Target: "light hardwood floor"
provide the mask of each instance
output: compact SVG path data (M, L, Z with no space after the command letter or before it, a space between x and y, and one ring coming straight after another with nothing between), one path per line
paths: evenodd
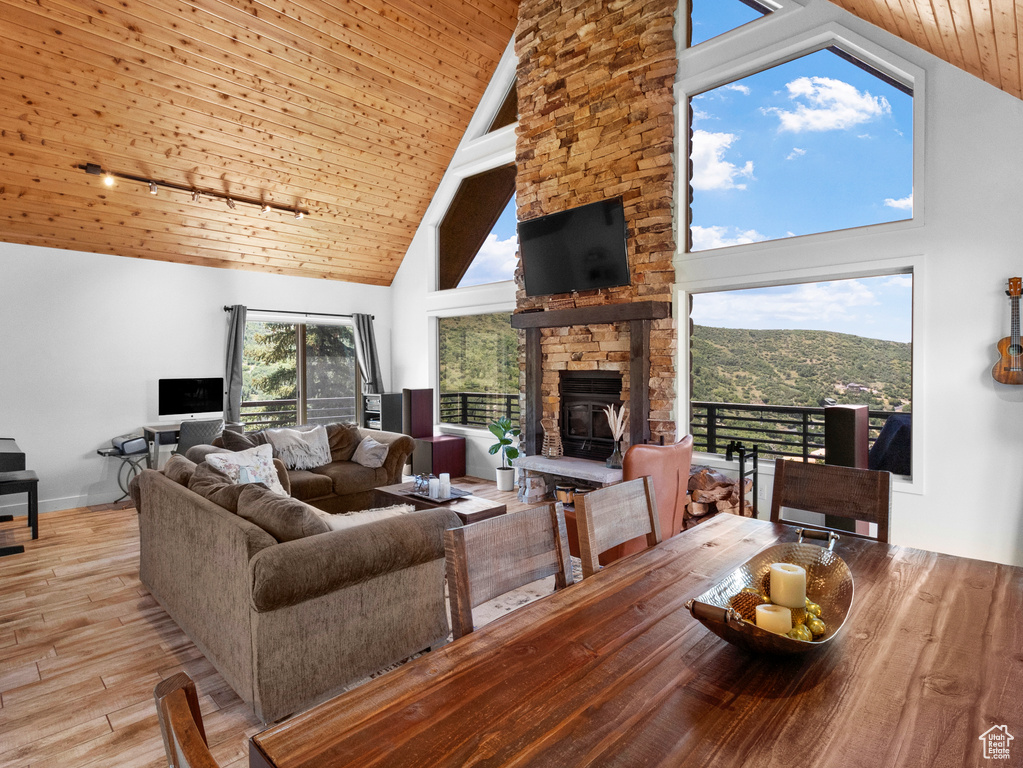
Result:
M166 766L152 694L158 680L183 670L195 680L212 752L221 766L247 767L247 740L263 726L138 581L138 527L134 508L121 504L74 509L40 515L40 538L32 542L24 518L0 525L0 545L24 543L26 553L0 558L0 768ZM454 481L461 487L507 504L510 512L523 508L512 493L498 493L494 484L465 477Z

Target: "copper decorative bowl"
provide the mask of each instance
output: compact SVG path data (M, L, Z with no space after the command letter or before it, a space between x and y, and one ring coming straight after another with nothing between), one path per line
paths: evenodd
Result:
M798 529L799 542L775 545L760 552L708 591L686 602L691 614L713 632L725 640L755 652L778 654L801 654L824 647L839 633L852 606L854 591L852 574L845 562L833 551L834 545L839 538L838 534ZM822 636L809 642L766 631L743 619L730 604L731 598L747 587L759 588L773 563L789 563L801 566L806 570L806 593L808 599L820 605L826 631ZM804 538L828 538L828 548L803 543Z

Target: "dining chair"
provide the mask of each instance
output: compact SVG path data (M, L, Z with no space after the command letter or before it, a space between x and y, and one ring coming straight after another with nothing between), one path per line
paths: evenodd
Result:
M191 448L197 445L211 444L224 430L224 419L212 419L200 420L185 420L180 424L178 443L173 453L184 454Z
M889 542L889 522L891 503L891 477L890 472L778 459L775 464L774 485L770 518L771 522L790 522L781 517L781 508L787 508L819 513L836 517L877 524L877 540L885 543ZM802 527L832 530L822 525L800 523ZM843 535L872 538L855 532L839 531Z
M179 672L157 684L154 693L159 723L170 768L220 768L209 750L194 683L185 672Z
M583 578L587 578L600 570L599 556L610 549L638 537L645 537L646 548L661 542L661 531L653 480L646 476L599 489L576 497L576 513Z
M448 587L453 637L457 639L474 631L472 608L507 592L538 580L555 575L555 590L574 584L574 579L569 554L563 506L557 503L535 507L445 531L445 551Z

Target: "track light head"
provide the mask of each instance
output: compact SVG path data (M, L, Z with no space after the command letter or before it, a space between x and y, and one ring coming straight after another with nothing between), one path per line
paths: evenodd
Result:
M231 209L235 209L236 205L232 198L228 197L227 196L226 201L227 206Z
M264 213L268 213L271 211L271 207L269 203L264 202L261 207L261 212Z
M158 195L158 186L155 181L150 181L148 187L149 185L149 190L150 194L154 195Z
M107 187L111 187L115 184L115 179L113 175L108 172L104 177L104 183Z
M304 213L296 208L295 213L295 218L300 220L300 219L304 218Z
M194 202L199 202L201 199L201 194L197 189L193 189L191 193L191 200Z

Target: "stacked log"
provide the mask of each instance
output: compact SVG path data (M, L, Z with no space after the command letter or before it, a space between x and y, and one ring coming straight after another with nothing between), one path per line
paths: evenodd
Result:
M744 497L752 491L752 478L746 478L741 500L738 481L708 467L692 466L689 482L690 500L687 506L683 527L690 528L718 513L725 513L753 517L751 500ZM743 498L745 503L740 503Z

